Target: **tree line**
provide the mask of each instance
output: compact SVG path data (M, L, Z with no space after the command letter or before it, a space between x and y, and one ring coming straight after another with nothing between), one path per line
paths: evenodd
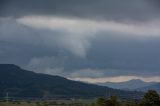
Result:
M146 92L142 99L138 101L127 102L123 102L119 101L117 97L115 96L111 96L108 98L101 97L97 99L96 105L97 104L99 106L160 106L160 97L158 93L154 90L148 90L148 92Z

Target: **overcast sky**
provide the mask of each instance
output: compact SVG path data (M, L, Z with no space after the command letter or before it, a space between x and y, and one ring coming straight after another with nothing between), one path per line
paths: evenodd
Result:
M140 79L146 81L160 81L160 12L160 0L0 0L0 63L9 63L16 64L26 69L37 72L63 76L71 79L92 82L92 83L109 81L118 82L134 79Z

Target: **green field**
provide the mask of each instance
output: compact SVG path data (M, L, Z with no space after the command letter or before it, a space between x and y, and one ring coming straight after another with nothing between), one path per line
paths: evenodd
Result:
M100 97L96 99L75 99L71 98L66 100L67 99L61 99L51 100L53 99L47 100L22 100L16 101L8 98L8 96L2 100L1 99L0 106L160 106L160 98L159 94L155 91L153 90L149 90L149 91L145 93L144 97L138 100L125 100L119 99L115 96L111 96L106 98L107 97Z
M95 105L94 100L54 100L52 101L45 101L41 102L43 101L38 101L26 102L22 101L24 102L21 101L17 102L0 102L0 106L94 106Z
M70 101L60 100L58 101L53 101L39 102L11 102L7 103L3 102L0 102L0 106L98 106L96 103L96 101L90 101L86 100L82 101L75 100L77 101ZM136 106L135 103L129 102L121 102L121 106ZM131 104L133 105L128 105Z

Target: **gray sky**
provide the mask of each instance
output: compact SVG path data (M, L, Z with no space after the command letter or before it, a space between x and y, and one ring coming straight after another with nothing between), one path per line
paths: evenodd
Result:
M115 82L124 81L132 79L141 79L145 81L160 81L160 28L160 16L159 12L160 8L160 4L159 0L86 0L1 0L0 3L0 63L11 63L16 64L28 70L55 75L60 75L71 79L92 82L100 82L111 81Z

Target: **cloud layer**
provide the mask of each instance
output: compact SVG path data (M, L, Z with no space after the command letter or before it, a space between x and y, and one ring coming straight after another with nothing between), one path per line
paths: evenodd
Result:
M151 79L158 81L157 77L160 76L160 51L159 47L160 43L160 23L158 11L159 9L157 0L149 1L151 0L126 0L118 1L100 0L102 1L92 0L79 1L71 0L37 0L33 1L29 0L2 0L0 6L0 63L12 63L17 64L23 67L36 72L65 76L66 77L77 80L83 80L92 82L103 81L112 81L116 82L116 79L122 78L121 81L132 79L141 79L147 81L151 81Z
M160 4L158 0L131 0L123 0L119 1L115 0L103 0L99 1L95 0L80 0L82 1L76 0L67 0L69 1L63 0L53 0L55 1L49 0L34 0L36 1L28 0L1 0L1 4L0 8L1 16L10 16L19 17L29 15L54 15L58 16L77 17L81 18L98 19L96 18L121 21L132 20L136 20L140 21L149 20L154 18L158 19L160 15L158 13L159 8L159 4Z

